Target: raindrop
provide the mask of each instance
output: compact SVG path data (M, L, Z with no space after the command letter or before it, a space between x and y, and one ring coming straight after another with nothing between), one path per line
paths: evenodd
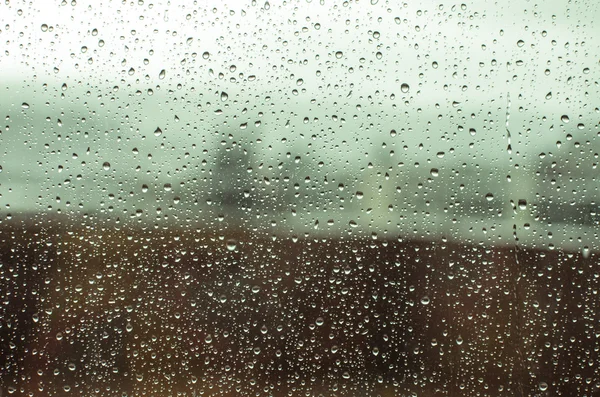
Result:
M538 387L539 385L539 390L542 391L546 391L548 388L548 384L545 382L539 382Z
M103 165L103 169L106 171L110 170L111 166L109 162L104 162Z
M233 239L229 239L226 244L227 250L232 251L234 251L237 247L237 241Z
M224 102L228 100L228 94L225 92L221 92L220 99Z
M29 109L30 105L28 103L24 102L22 104L22 108L25 109Z
M421 304L426 305L428 305L430 302L430 298L427 296L425 296L421 298Z
M487 193L485 197L488 202L493 200L494 198L493 194L491 193Z
M160 127L157 127L155 131L154 130L154 135L158 137L159 136L162 134L162 131Z
M165 69L162 69L159 74L159 79L161 79L161 80L165 78L166 73Z
M342 51L338 51L335 54L335 56L337 59L341 59L343 57L343 53Z
M562 115L564 116L561 116L561 121L565 123L569 123L570 122L570 118L566 115Z
M407 83L403 83L401 86L401 89L402 93L408 93L410 89L409 85Z

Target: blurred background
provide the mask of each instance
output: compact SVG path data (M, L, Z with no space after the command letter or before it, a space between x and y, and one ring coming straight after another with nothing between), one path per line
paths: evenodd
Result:
M420 396L441 395L594 395L600 392L598 315L600 202L597 165L600 150L599 49L593 45L600 9L592 1L546 5L520 1L505 5L487 2L412 4L372 0L335 3L314 0L293 2L50 2L37 4L11 1L2 3L0 101L3 123L0 135L0 350L0 392L12 395L269 395Z

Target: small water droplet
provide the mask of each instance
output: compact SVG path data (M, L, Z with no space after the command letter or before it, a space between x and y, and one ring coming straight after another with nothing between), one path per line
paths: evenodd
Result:
M548 384L545 382L539 382L538 386L540 391L546 391L548 388Z
M159 79L161 79L161 80L165 78L166 73L165 69L162 69L159 74Z
M155 131L154 130L154 135L158 137L159 136L162 134L162 131L160 127L157 127Z
M221 92L220 99L224 102L228 100L228 94L225 92Z
M491 193L487 193L485 197L488 202L493 200L494 199L494 195Z
M28 103L24 102L22 104L22 108L25 109L29 109L30 105Z
M561 121L565 123L569 123L570 122L570 118L566 115L564 115L561 117Z
M41 29L43 32L47 32L48 30L48 26L47 24L43 24L41 25Z
M421 298L421 304L426 305L428 305L430 302L430 298L427 296L425 296Z
M409 85L407 83L403 83L401 86L401 89L402 93L408 93L410 89Z

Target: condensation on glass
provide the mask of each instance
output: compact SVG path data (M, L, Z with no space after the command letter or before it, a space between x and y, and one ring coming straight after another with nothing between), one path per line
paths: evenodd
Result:
M0 142L0 395L347 396L592 396L600 394L599 267L600 51L595 43L600 10L592 0L564 3L439 3L377 1L191 2L26 2L5 0L1 5Z

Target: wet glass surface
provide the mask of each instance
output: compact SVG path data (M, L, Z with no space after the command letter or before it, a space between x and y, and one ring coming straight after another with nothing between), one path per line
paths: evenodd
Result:
M0 145L0 395L203 396L378 396L592 396L600 393L598 311L600 228L598 47L594 45L599 9L591 0L554 6L527 2L414 4L374 1L312 2L105 2L25 3L7 0L1 5L0 112L3 119Z

